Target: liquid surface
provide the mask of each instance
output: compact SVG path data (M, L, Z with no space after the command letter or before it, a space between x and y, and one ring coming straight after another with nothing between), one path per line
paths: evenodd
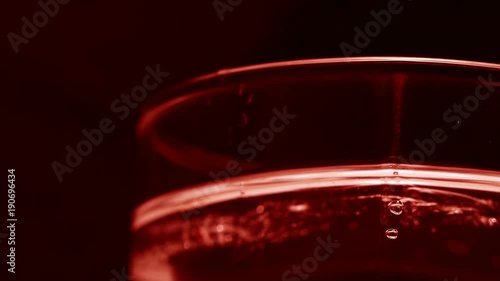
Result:
M500 280L500 174L491 172L438 167L385 165L329 167L276 172L236 178L224 183L203 185L159 197L137 208L134 221L134 245L131 262L132 276L141 281L170 280L341 280L461 280Z

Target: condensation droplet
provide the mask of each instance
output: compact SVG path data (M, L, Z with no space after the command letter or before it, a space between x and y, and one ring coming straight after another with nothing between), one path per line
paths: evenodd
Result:
M390 239L396 239L398 236L398 230L393 228L392 228L385 230L386 237Z
M404 204L399 200L395 200L388 203L388 207L391 213L395 214L396 215L401 215L402 213L404 208Z
M492 217L488 219L489 224L490 226L494 226L498 224L498 220L496 218Z

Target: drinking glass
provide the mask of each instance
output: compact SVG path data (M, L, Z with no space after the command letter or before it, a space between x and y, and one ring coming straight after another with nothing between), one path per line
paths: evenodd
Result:
M181 280L277 280L290 281L313 280L484 280L500 280L500 97L500 65L486 63L441 59L398 57L361 57L304 60L273 63L223 70L185 82L162 93L156 103L145 110L136 130L140 144L144 177L141 193L144 200L135 210L132 223L133 243L130 263L132 276L138 281Z

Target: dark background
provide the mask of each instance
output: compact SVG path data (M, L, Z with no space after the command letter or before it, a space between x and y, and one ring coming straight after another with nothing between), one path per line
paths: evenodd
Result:
M355 26L363 27L371 19L370 10L386 9L388 1L289 1L267 1L245 0L231 12L226 12L222 23L210 0L191 1L133 0L88 1L74 0L60 7L58 14L15 54L6 36L10 32L20 34L23 16L30 18L41 9L35 0L3 2L0 19L3 37L1 55L2 81L0 85L5 128L2 139L2 168L16 168L17 246L16 280L113 280L112 269L120 272L128 263L130 214L141 192L140 167L138 161L134 129L140 110L136 108L126 120L113 122L118 126L71 174L65 174L63 183L59 183L51 167L53 161L64 162L66 144L74 147L83 138L81 130L97 128L102 117L116 117L109 109L112 101L141 83L147 65L160 64L162 70L171 73L153 95L159 95L163 89L188 78L223 68L281 60L343 56L339 46L342 41L352 44ZM400 1L404 8L400 14L393 16L390 24L361 52L361 56L381 55L439 57L494 62L500 63L499 8L491 3L466 0L430 1ZM1 242L2 272L6 272L6 239Z

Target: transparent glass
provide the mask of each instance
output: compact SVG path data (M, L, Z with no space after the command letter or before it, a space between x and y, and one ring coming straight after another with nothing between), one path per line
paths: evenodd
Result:
M139 281L168 280L366 280L373 277L388 280L499 280L500 271L500 129L500 97L496 91L500 83L500 65L441 59L390 57L365 57L359 58L325 59L283 62L225 70L188 81L169 90L144 112L137 131L141 144L144 170L143 203L135 210L132 226L134 241L131 256L131 274Z

